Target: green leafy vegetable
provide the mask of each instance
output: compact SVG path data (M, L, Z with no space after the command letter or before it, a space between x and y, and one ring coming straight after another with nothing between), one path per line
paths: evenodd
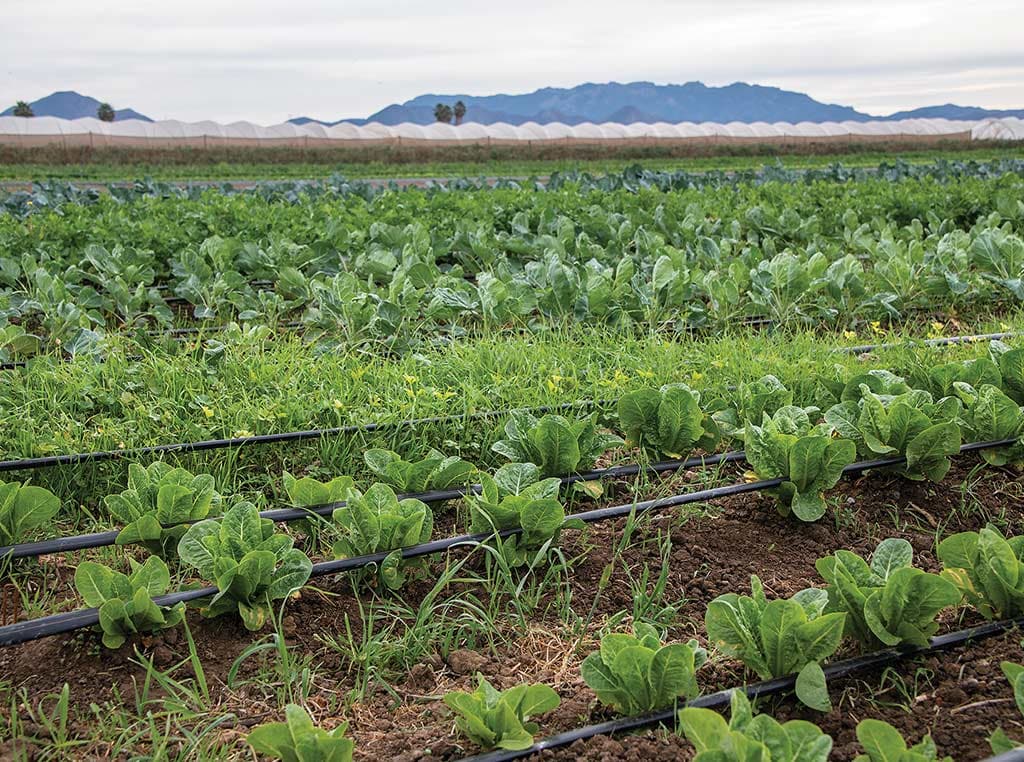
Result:
M926 646L939 627L934 618L944 609L958 604L962 596L956 585L944 578L912 567L913 548L905 539L890 538L879 543L871 558L870 565L854 553L844 550L837 551L834 555L816 560L816 568L828 584L829 610L846 613L846 634L855 638L866 647L893 646L903 643Z
M87 605L98 608L100 627L104 633L102 639L104 646L112 649L120 647L131 634L153 632L175 626L184 618L184 604L180 603L172 607L158 606L152 597L164 594L170 583L169 571L165 563L157 556L150 556L143 565L130 558L132 572L126 575L95 562L84 561L77 566L74 577L76 588Z
M827 762L834 741L811 722L796 720L780 723L767 714L754 715L749 701L743 690L732 690L731 695L731 716L728 723L716 712L705 708L689 707L681 709L678 714L679 723L685 735L698 752L693 762Z
M526 749L532 745L539 726L528 718L556 709L560 702L558 694L548 686L541 684L521 685L499 692L484 678L478 674L479 686L471 693L460 691L449 692L444 697L445 704L458 713L455 724L470 740L487 749L496 748L514 750Z
M651 457L683 458L696 447L713 450L719 437L719 430L716 422L700 409L700 394L683 384L669 384L658 389L646 388L627 393L620 398L617 404L617 411L621 426L630 446L641 446Z
M161 462L155 462L146 467L134 463L129 466L128 489L118 494L105 496L105 505L117 521L124 525L116 540L117 545L137 544L143 546L151 553L167 558L173 557L178 543L187 530L189 523L205 519L219 502L221 497L215 492L213 477L205 474L194 476L183 468L175 468Z
M429 507L421 501L409 498L399 501L389 485L379 483L371 486L364 495L353 489L346 493L346 505L333 511L332 520L341 530L344 536L335 542L333 552L336 558L347 558L394 550L379 564L379 578L388 589L397 590L404 584L407 576L403 566L411 562L404 562L398 549L425 542L430 538L434 518Z
M293 506L300 507L315 507L327 505L343 501L349 490L353 488L354 483L352 478L347 476L337 477L326 483L309 477L297 479L286 471L283 476L285 490Z
M344 737L347 727L347 722L329 732L314 726L311 718L303 708L294 704L288 704L285 709L285 723L266 723L255 728L248 734L246 741L256 752L284 762L352 762L354 747L353 741Z
M898 731L886 722L874 719L866 719L857 724L856 735L865 753L857 756L854 762L939 762L936 745L929 734L921 742L912 747L908 748L903 738ZM953 762L951 757L944 757L940 762Z
M942 576L954 583L962 592L966 601L987 619L998 619L1016 617L1024 613L1024 536L1006 538L994 527L989 526L978 532L966 532L953 535L938 543L937 555L944 565Z
M538 466L543 476L562 476L593 468L597 459L609 449L623 443L619 437L599 431L596 424L596 415L576 421L570 421L562 416L549 414L538 419L527 412L517 411L510 414L504 428L506 438L492 444L492 450L514 462L528 462Z
M372 449L364 452L364 460L369 468L385 482L400 492L407 493L416 493L434 489L444 489L467 484L476 470L474 465L454 456L446 457L438 451L431 449L426 459L415 462L406 461L392 451L381 449Z
M811 708L826 712L831 706L820 662L833 654L841 643L847 615L839 612L825 613L828 597L826 590L810 588L801 591L789 599L767 600L760 580L756 575L751 577L752 596L743 596L732 593L722 595L710 602L705 615L706 630L711 641L726 654L740 659L749 668L765 679L797 673L796 696Z
M276 534L272 520L261 519L255 505L240 501L219 520L207 519L191 526L179 542L178 553L183 562L195 568L203 578L216 584L218 592L202 610L204 616L213 617L236 610L248 630L262 629L271 613L272 601L283 599L304 585L312 571L312 564L305 554L292 547L293 539L285 534Z
M1024 433L1024 411L1016 402L994 386L985 384L977 389L967 384L956 383L955 387L959 398L964 402L965 408L962 417L967 438L974 442L983 442L1018 439L1014 445L983 449L978 452L987 463L999 466L1011 463L1018 467L1024 465L1024 447L1020 440Z
M841 476L844 468L853 462L856 456L856 446L852 441L832 438L826 425L813 426L806 410L791 405L779 409L772 417L764 416L761 426L749 425L745 427L745 455L756 475L762 479L779 478L785 480L774 492L779 500L779 512L785 516L791 512L803 521L814 521L825 513L824 491L834 486Z
M508 563L515 566L527 564L531 556L555 543L562 528L569 527L579 528L580 522L566 521L564 508L558 497L560 482L556 477L539 480L540 468L532 463L508 464L497 471L493 477L481 473L481 493L466 496L470 511L470 531L475 533L492 532L521 528L521 534L506 539L501 543L502 552Z
M57 514L60 508L60 501L54 494L43 488L25 484L0 482L0 542L7 545L18 543L24 539L29 530L42 526Z
M581 665L581 675L600 700L621 714L633 715L670 707L679 697L693 698L699 693L695 671L707 661L707 652L694 640L681 644L663 645L656 630L650 625L639 623L634 628L634 634L612 633L605 635L601 640L599 651L589 654Z
M907 465L893 469L907 478L918 480L926 478L936 482L943 478L951 465L950 457L960 452L961 433L958 423L962 405L956 397L947 397L934 403L931 395L923 390L915 390L892 397L876 395L864 386L859 402L847 401L826 410L825 419L843 438L854 441L861 455L866 457L889 456L905 456Z

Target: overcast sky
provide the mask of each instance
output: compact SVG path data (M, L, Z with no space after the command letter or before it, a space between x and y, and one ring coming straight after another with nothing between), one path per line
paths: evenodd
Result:
M1024 2L1017 0L596 0L434 0L252 0L229 3L222 0L2 0L4 25L0 103L33 100L59 89L71 89L157 118L247 120L269 124L302 114L320 118L363 117L387 105L429 92L482 95L592 82L648 80L663 84L698 80L715 85L744 81L806 92L815 98L878 114L947 102L996 108L1024 108Z

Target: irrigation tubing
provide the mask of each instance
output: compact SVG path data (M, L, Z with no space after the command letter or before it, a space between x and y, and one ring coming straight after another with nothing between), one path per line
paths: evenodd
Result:
M606 507L569 515L566 519L574 519L589 524L682 505L708 501L724 497L776 488L784 482L782 478L736 484L639 502ZM0 648L96 625L99 621L98 608L91 608L47 616L0 627ZM474 546L496 538L506 539L521 534L522 528L518 527L499 531L465 534L398 549L403 559L412 559L444 552L463 546ZM313 564L311 578L354 571L383 562L393 551L383 551L377 553ZM159 606L171 606L181 602L191 602L215 595L219 590L212 586L168 594L152 599ZM843 474L859 473L873 469L900 465L906 461L905 456L852 463L843 469ZM1016 438L972 443L961 446L960 453L1015 444Z
M1024 762L1024 748L1017 748L986 759L984 762Z
M634 465L617 466L574 474L560 479L562 485L614 478L623 478L635 476L642 472L656 474L689 468L710 466L744 460L744 451L731 451L723 453L680 460L661 461L644 466ZM32 542L0 547L0 558L20 559L110 546L115 544L119 530L54 538ZM274 509L260 512L260 517L278 522L289 522L309 518L313 515L328 516L336 509L345 506L345 501L298 508ZM401 494L398 499L415 499L428 504L440 503L459 498L470 492L480 492L480 485L471 485L463 488ZM187 525L196 522L180 522Z
M581 400L556 405L498 411L494 410L472 414L414 419L390 423L376 423L245 437L167 444L110 451L100 451L34 458L0 461L0 472L37 469L173 452L194 452L252 445L276 444L312 440L342 435L429 424L500 417L516 410L541 414L580 407L585 408L610 406L617 402L613 399ZM922 340L923 345L940 346L1000 339L1016 336L1016 331ZM914 342L903 345L895 343L836 348L830 351L840 353L861 354L883 348L897 348L901 346L912 346Z
M890 648L828 664L823 667L826 680L840 679L857 672L882 667L905 659L949 650L1024 626L1024 617L984 624L932 638L928 646ZM601 735L610 735L627 732L662 724L675 726L678 708L673 708L638 716L624 717L576 729L551 736L521 750L500 750L463 758L462 762L508 762L548 750L567 746L577 741ZM759 682L741 687L750 699L772 696L793 691L797 676L792 675ZM713 709L726 708L730 703L732 689L727 689L686 702L685 706ZM1024 758L1024 752L1018 756L1002 755L996 758L1003 762L1021 762Z

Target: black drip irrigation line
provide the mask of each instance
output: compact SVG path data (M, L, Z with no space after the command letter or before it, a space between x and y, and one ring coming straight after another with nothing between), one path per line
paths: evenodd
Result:
M569 515L566 519L575 519L587 523L594 523L682 505L708 501L729 496L772 489L780 486L784 479L774 479L736 484L639 502L606 507ZM0 627L0 648L96 625L99 621L98 608L91 608L47 616ZM403 559L412 559L444 552L463 546L475 546L497 538L506 539L521 534L522 528L518 527L499 531L465 534L398 549ZM310 578L350 572L383 562L394 550L343 559L314 563ZM168 594L152 599L159 606L171 606L181 602L191 602L215 595L219 590L212 586ZM860 473L868 470L900 465L906 461L905 456L852 463L843 469L843 474ZM1015 444L1016 438L972 443L961 446L960 453Z
M619 466L585 472L560 478L563 487L575 483L636 476L641 472L656 474L689 468L710 466L744 460L744 451L732 451L724 453L681 460L662 461L645 466L633 465ZM0 546L0 558L20 559L110 546L114 545L120 529L95 533L55 538L7 546ZM275 509L260 512L260 517L278 522L290 522L309 518L313 516L328 516L336 509L346 505L345 501L298 508ZM415 499L428 504L441 503L459 498L471 492L480 492L480 485L473 485L463 488L401 494L398 499ZM197 522L181 522L188 525Z
M827 680L840 679L857 672L881 667L906 659L949 650L1004 633L1024 625L1024 617L985 624L932 638L928 646L890 648L832 663L822 667ZM521 750L499 750L463 758L462 762L509 762L547 750L568 746L577 741L603 735L613 735L663 724L675 727L678 708L673 708L638 716L620 718L576 729L551 736ZM751 699L778 695L793 691L797 676L792 675L738 687ZM686 702L685 706L720 710L730 705L732 689L727 689ZM995 759L1017 762L1024 759L1024 749L1019 757L1002 755Z
M987 758L984 762L1024 762L1024 748L1016 748L998 755Z
M913 346L916 342L928 346L945 346L966 343L971 343L989 340L999 340L1017 336L1019 332L1000 332L987 334L967 335L921 340L917 342L912 340L905 343L886 343L874 345L865 345L837 348L831 351L838 353L861 354L882 349L894 349Z
M273 434L148 446L109 451L100 451L14 460L0 461L0 472L36 469L175 452L184 453L256 445L275 444L314 440L349 434L366 433L426 425L485 419L506 416L513 412L546 413L582 408L596 408L615 404L615 400L585 400L528 408L519 408L388 422L352 425L324 429L284 432Z

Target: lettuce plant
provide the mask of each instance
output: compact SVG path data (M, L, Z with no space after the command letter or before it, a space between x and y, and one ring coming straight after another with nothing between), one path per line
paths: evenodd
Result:
M965 435L971 441L978 442L995 441L1014 438L1018 440L1014 445L980 450L980 455L988 464L1000 466L1011 463L1018 467L1024 464L1024 445L1020 440L1024 433L1024 410L1012 399L995 386L984 384L976 389L968 384L956 383L955 387L958 396L965 405L962 418Z
M714 419L722 434L734 439L742 440L744 435L744 425L750 422L756 423L761 421L766 414L770 417L781 408L794 405L794 392L787 388L775 375L767 375L753 382L740 382L733 397L734 403L714 413Z
M962 591L965 601L987 619L1001 619L1024 615L1024 536L1005 538L993 527L989 526L977 532L964 532L953 535L940 542L937 549L938 558L943 564L943 576L955 584Z
M383 481L402 493L415 493L466 485L476 470L474 465L454 456L446 457L437 450L431 449L426 458L415 462L406 461L394 452L383 449L372 449L364 452L364 460L368 467Z
M558 708L561 699L551 687L541 684L521 685L499 692L482 676L478 674L478 688L471 693L460 691L451 691L444 696L444 703L459 714L455 724L470 740L486 749L495 748L513 750L527 749L532 745L539 726L528 718Z
M379 566L379 577L384 586L393 590L399 589L406 580L400 548L426 542L431 536L433 521L432 511L424 502L410 498L399 501L391 488L387 484L378 483L370 487L365 494L352 489L346 493L346 505L335 510L332 516L333 523L340 528L343 537L334 543L333 551L335 558L345 558L391 551Z
M1019 712L1024 716L1024 666L1008 661L1003 661L1000 668L1013 689L1014 699ZM1011 739L1000 726L993 733L988 740L994 756L1017 749L1024 745Z
M347 727L347 722L328 732L315 726L307 712L298 705L288 704L285 709L285 722L266 723L253 729L246 738L247 743L258 753L285 762L350 762L353 758L354 742L344 737Z
M119 648L131 634L152 632L176 626L184 617L184 603L179 603L172 607L158 606L152 597L164 594L170 583L169 571L165 563L157 556L150 556L143 565L130 558L132 572L126 575L95 562L84 561L76 568L74 578L76 588L87 605L98 608L100 628L103 632L102 642L109 649Z
M471 494L466 497L470 510L470 531L475 533L498 532L503 530L521 528L522 532L501 542L503 556L510 565L519 566L527 563L530 557L557 540L561 528L583 526L579 521L567 521L563 505L558 499L560 480L556 478L539 479L541 468L531 463L505 465L492 476L480 474L481 488L480 494Z
M707 661L707 652L694 640L681 644L663 645L656 630L650 625L639 623L634 628L634 634L610 633L602 637L599 650L587 656L581 666L581 676L601 702L610 706L620 714L633 715L662 709L671 705L680 697L693 698L699 691L694 672Z
M293 539L288 535L275 533L274 522L261 518L255 506L248 502L238 502L219 520L208 519L192 525L179 541L178 552L181 561L195 568L204 579L216 584L218 592L201 611L206 617L213 617L232 611L237 611L247 629L255 631L262 628L271 612L272 602L284 598L304 585L312 571L312 564L303 552L292 547Z
M936 399L953 396L956 383L965 383L975 387L987 384L998 387L1002 386L1002 377L997 363L988 358L979 358L974 360L955 362L924 368L911 375L914 388L927 391Z
M173 557L177 544L188 529L188 524L206 518L220 501L220 496L215 492L214 478L206 474L194 476L183 468L175 468L163 462L155 462L146 467L136 464L129 465L128 489L120 493L106 496L104 500L106 506L115 519L123 525L116 539L118 545L137 544L143 546L151 553L166 558Z
M623 443L619 437L599 431L596 424L596 415L572 422L560 415L547 414L539 419L526 412L516 411L511 413L504 427L505 438L495 442L492 446L493 451L514 462L533 463L539 467L543 476L561 476L592 469L598 458L611 448Z
M907 464L893 470L910 479L940 481L951 467L950 457L960 452L961 433L958 421L962 406L956 397L946 397L935 403L928 392L915 390L891 397L878 395L862 386L862 397L858 402L846 401L827 410L824 419L844 438L855 442L859 453L865 457L904 456Z
M855 638L866 647L893 646L903 643L925 647L938 628L935 618L943 609L959 604L962 596L958 587L944 577L912 567L913 549L908 541L891 537L880 542L870 559L870 564L854 553L844 550L816 561L816 568L828 583L829 611L843 611L846 615L846 634Z
M7 546L22 541L30 530L43 525L56 515L60 508L60 501L54 494L43 488L14 482L10 483L0 482L0 541Z
M718 424L700 409L700 394L683 384L669 384L658 389L646 388L627 393L620 398L617 404L617 412L628 446L641 446L650 457L683 458L695 448L699 447L709 451L714 449L719 437Z
M827 712L831 705L820 662L834 653L842 640L847 615L839 612L825 613L829 595L825 590L810 588L800 591L789 599L767 600L759 577L751 576L752 595L725 594L711 601L706 609L705 624L709 639L724 653L739 659L764 680L796 673L796 696L811 708Z
M296 507L319 507L343 501L348 492L354 485L353 478L346 476L337 477L327 482L321 482L311 477L304 477L297 479L288 472L284 472L283 477L285 491L292 505Z
M894 727L884 721L873 719L865 719L858 724L856 730L857 738L865 752L855 758L854 762L953 762L952 757L939 758L935 744L930 735L926 735L922 741L909 748L901 735Z
M821 762L827 762L834 741L816 725L805 720L792 720L782 724L767 714L753 714L751 704L744 691L734 689L730 695L731 715L728 722L717 712L705 708L687 707L678 712L679 725L687 739L693 744L697 752L693 762Z
M824 491L834 486L841 476L845 467L853 462L856 456L855 443L844 439L834 439L825 425L813 426L806 410L791 405L780 409L771 417L765 415L761 425L749 425L745 427L745 453L747 461L760 479L784 479L778 488L771 491L779 498L779 510L782 515L792 513L803 521L814 521L825 513Z
M999 368L1001 379L1001 387L1006 394L1018 404L1024 405L1024 349L1012 349L1001 341L993 341L990 345L990 355Z

